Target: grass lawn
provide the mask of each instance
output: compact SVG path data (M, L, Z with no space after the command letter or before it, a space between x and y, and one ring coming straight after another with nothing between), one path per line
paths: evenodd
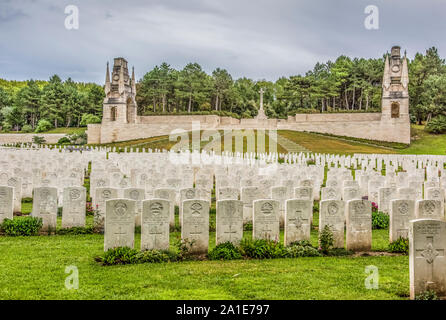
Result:
M396 151L391 149L378 146L373 146L358 142L348 141L342 139L310 133L291 131L278 131L279 134L294 142L299 144L311 151L317 153L345 154L364 153L374 153L389 154L396 153Z
M0 237L0 255L2 259L0 271L0 299L190 299L194 300L205 299L407 299L409 292L408 256L389 256L376 252L377 256L356 256L260 260L214 261L193 261L173 263L129 265L104 267L94 261L94 257L103 253L103 235L70 235L19 237ZM364 283L366 278L365 267L371 265L376 266L379 271L379 290L366 290ZM388 244L388 230L373 230L372 251L386 251ZM76 266L79 271L79 290L67 290L64 285L67 275L64 269L69 266ZM311 243L317 245L317 230L311 230ZM171 245L180 237L180 232L171 232ZM215 247L215 232L210 232L210 248ZM140 233L135 234L135 248L140 246ZM23 205L23 211L30 211L32 205L27 203ZM87 216L87 225L93 225L92 216ZM251 238L252 231L244 231L244 237ZM314 225L318 225L318 216L315 212ZM215 221L215 214L212 209L211 221ZM61 218L57 219L60 228Z
M84 133L87 129L86 127L82 127L78 128L74 127L67 128L63 127L63 128L52 129L49 131L41 133L44 134L77 134Z
M382 146L378 141L375 146L371 140L371 143L352 140L347 138L343 138L311 133L282 130L277 131L278 135L289 140L295 144L312 152L319 153L344 154L364 153L391 154L421 154L446 155L446 135L436 135L430 134L424 131L424 126L412 125L412 136L414 140L409 147L405 148L400 147L394 148L390 142L387 146ZM108 144L104 146L123 148L128 147L140 148L163 149L169 150L180 141L169 141L169 136L159 136L150 138ZM287 148L279 143L276 148L279 153L288 153ZM265 149L269 151L269 137L266 133L265 142ZM221 137L221 150L224 151L224 146L223 131L220 131ZM206 141L202 141L201 144L202 149L211 142ZM248 151L247 150L246 136L244 139L244 152ZM235 150L235 139L233 136L232 143L232 149ZM191 143L191 133L189 133L189 143Z
M401 150L400 153L405 154L421 154L442 155L446 155L446 134L440 134L438 135L430 134L424 131L424 126L416 125L412 125L412 136L415 140L411 143L410 147Z

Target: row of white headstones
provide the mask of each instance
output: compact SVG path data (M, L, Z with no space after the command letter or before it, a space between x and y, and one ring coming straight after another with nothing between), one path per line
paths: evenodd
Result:
M387 159L383 157L374 157L360 156L355 159L356 163L360 162L361 157L367 159L369 167L364 170L357 171L360 195L364 194L365 185L367 185L367 194L369 198L377 198L380 203L380 209L384 207L383 202L387 196L389 205L388 209L391 217L391 225L390 232L397 236L409 236L411 245L410 256L411 296L428 289L432 289L441 294L444 294L445 280L444 249L446 245L445 241L444 210L444 191L440 188L444 186L444 171L442 167L443 159L432 160L427 156L421 159L405 158L390 160L409 169L409 173L395 173ZM270 199L253 200L254 205L249 206L237 200L217 201L217 233L223 236L224 241L224 235L237 239L236 233L241 228L235 229L235 222L227 223L233 219L224 218L224 210L218 208L226 206L222 202L228 202L227 207L242 207L242 223L247 220L246 208L252 212L253 230L253 237L266 238L276 240L279 236L275 233L277 223L272 224L264 223L270 221L264 216L272 216L277 217L276 213L268 213L274 211L278 205L280 226L281 211L284 215L285 232L289 231L284 239L302 239L301 235L306 234L306 230L311 230L307 221L312 219L312 200L292 199L286 203L286 209L281 206L282 201L274 201ZM355 248L355 244L371 243L371 231L368 227L370 220L368 210L370 202L362 200L348 200L350 196L349 188L359 189L357 185L351 178L345 179L343 168L333 168L328 172L327 187L336 190L346 202L337 200L325 200L324 193L329 193L330 189L322 188L322 200L320 206L321 218L320 227L323 227L324 212L333 220L333 212L343 212L344 218L339 220L339 226L342 219L342 230L344 230L344 223L347 223L347 248L351 250L368 250L369 247ZM200 252L201 243L205 244L207 252L208 241L195 241L194 237L201 240L200 234L209 236L209 227L205 228L202 234L196 222L202 221L200 217L207 216L209 222L209 205L208 196L205 200L189 199L191 206L182 211L181 217L187 217L186 210L190 213L191 218L182 219L182 231L183 239L191 239L195 242L193 246ZM57 219L57 209L59 201L57 195L58 189L47 187L45 188L34 188L34 206L33 212L37 217L41 211L43 216L53 228ZM116 240L120 245L121 239L126 239L121 229L116 230L110 227L111 235L107 231L107 216L114 216L110 212L120 212L128 210L132 211L131 206L138 207L138 202L127 199L115 199L106 201L106 209L104 213L105 241L105 247L107 247L107 240L112 238L112 248ZM85 219L85 203L79 206L80 210L72 209L77 206L66 204L74 201L64 199L75 199L79 192L82 200L84 192L83 188L78 188L77 192L64 187L63 198L64 208L62 218L69 227L70 221L77 222L75 216ZM143 208L141 214L142 235L156 240L159 229L153 219L144 227L143 214ZM156 215L156 208L163 200L165 207L172 208L172 201L164 199L153 199L140 202L148 208L148 212L155 210L151 215ZM115 155L115 163L121 170L137 158L130 155ZM2 203L9 202L10 194L14 194L14 190L2 187L0 191L1 208L10 208ZM387 169L386 176L381 178L375 171L370 169L381 167L380 162L386 163ZM424 197L429 198L437 198L440 190L439 200L415 200L421 198L418 190L423 188L424 182ZM323 165L330 163L330 161L325 162L321 160L328 157L316 157L316 166L323 169ZM244 189L254 191L258 186L247 186L239 191L243 201ZM405 192L401 189L410 187L411 182L415 185L416 192ZM310 203L309 219L305 219L305 203ZM11 217L11 210L0 209L0 217L7 215ZM388 196L387 189L397 189L396 196ZM365 208L359 219L355 219L354 212L360 211ZM206 213L202 216L197 214L198 205ZM254 175L248 176L242 176L243 178L256 180L258 176ZM123 225L120 217L111 224ZM313 188L317 188L320 180L314 179ZM108 162L95 156L94 161L98 160L103 163ZM128 168L138 167L141 163L136 162L133 166L128 166ZM345 166L352 165L352 160L348 159ZM298 171L304 170L305 165L298 166ZM349 246L349 239L353 239L353 246ZM223 185L226 183L219 183L215 174L216 184ZM130 228L130 233L134 235L134 227ZM342 231L342 243L341 247L345 246ZM293 204L297 209L287 208ZM377 180L385 180L380 183L373 183ZM319 192L315 192L314 198L318 197ZM333 221L329 221L331 226L336 225ZM138 219L134 217L133 223L137 223ZM223 218L223 222L219 221L219 216ZM189 234L185 234L189 225ZM234 212L233 208L225 211ZM438 178L439 171L443 177ZM425 173L427 181L423 182ZM155 190L145 190L145 192L152 192ZM402 186L398 190L395 186ZM361 163L364 169L366 164ZM292 171L297 168L288 168ZM379 192L376 197L376 188ZM274 177L274 172L269 175ZM163 157L157 159L162 161ZM327 198L333 197L329 194ZM133 198L132 195L126 198ZM334 198L338 199L338 194ZM168 212L173 212L170 208ZM413 218L423 218L417 220ZM379 160L374 162L375 158ZM256 211L258 215L256 220ZM167 228L171 222L170 219ZM59 194L61 193L59 186Z

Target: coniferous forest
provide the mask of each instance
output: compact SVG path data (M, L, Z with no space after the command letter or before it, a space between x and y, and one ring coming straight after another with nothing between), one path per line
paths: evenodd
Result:
M166 63L162 63L146 73L137 84L137 101L140 115L161 114L213 113L245 118L254 117L257 113L260 87L265 90L264 99L266 115L271 118L282 118L299 113L340 112L379 112L381 103L381 86L384 67L385 53L381 58L372 59L340 57L333 61L317 63L313 69L304 74L279 78L276 82L244 78L234 79L227 70L218 68L208 75L198 63L189 63L181 70L177 70ZM92 123L100 122L102 115L102 102L104 98L104 91L102 85L91 83L78 83L69 78L65 80L54 74L48 81L39 80L17 81L0 79L0 123L3 131L34 131L40 120L54 127L77 127ZM417 53L413 59L409 61L409 87L411 122L418 123L434 121L446 127L446 64L434 46L423 53Z

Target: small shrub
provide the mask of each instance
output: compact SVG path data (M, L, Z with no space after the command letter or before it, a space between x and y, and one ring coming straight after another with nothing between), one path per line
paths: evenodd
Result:
M440 115L430 120L425 127L425 131L435 134L441 134L446 132L446 117L442 115Z
M37 235L42 227L43 223L41 218L31 217L17 217L13 219L5 219L0 226L0 230L8 236L30 236Z
M253 227L252 222L248 222L246 223L245 223L243 228L245 232L246 231L252 231L253 229Z
M48 130L52 129L52 125L49 121L45 119L40 119L38 123L35 130L35 133L40 133L50 131Z
M386 214L382 212L372 212L372 229L387 229L389 226L389 216Z
M75 133L68 135L67 134L67 139L69 140L71 144L76 145L82 145L87 144L87 139L88 141L87 135L84 131L83 133Z
M2 127L2 131L5 132L10 132L12 129L12 125L8 124L10 123L4 122L3 121Z
M218 245L209 252L208 256L210 260L231 260L240 259L243 257L242 256L239 249L238 248L234 246L234 244L230 242L225 242L227 243L222 243Z
M333 233L330 226L329 225L325 225L319 235L319 241L320 249L322 253L327 254L332 248L333 250L334 240Z
M439 299L435 291L431 290L428 290L421 293L415 297L415 300L439 300Z
M101 123L101 118L95 115L91 114L83 114L81 120L80 125L82 126L86 126L89 124L97 124Z
M177 251L177 260L180 261L186 260L190 258L190 250L193 245L194 245L194 241L190 241L189 239L177 239L177 240L174 245L176 247Z
M45 144L46 142L45 138L40 136L33 136L32 141L35 144Z
M89 234L93 234L93 227L73 227L71 228L65 228L57 230L56 234L61 235L78 235Z
M103 265L107 265L128 264L133 264L138 262L138 257L139 251L137 250L126 247L117 247L119 248L108 249L100 259Z
M403 253L407 255L409 252L409 240L406 238L400 237L395 241L390 243L389 246L389 250L390 252L399 253Z
M23 125L21 129L22 132L25 133L29 133L33 132L33 128L29 125Z
M169 251L153 250L148 250L137 253L137 257L138 263L160 263L164 262L177 261L177 255L174 253Z
M320 252L316 248L311 245L309 241L299 241L297 242L291 243L290 246L285 248L285 256L289 258L306 257L317 257L322 256Z
M261 239L255 240L243 239L240 245L240 250L243 256L250 258L259 259L269 259L285 257L287 253L282 243L274 241Z
M378 212L378 205L374 202L372 202L372 212Z
M62 137L62 138L58 140L57 144L68 144L72 143L69 141L71 140L66 137Z

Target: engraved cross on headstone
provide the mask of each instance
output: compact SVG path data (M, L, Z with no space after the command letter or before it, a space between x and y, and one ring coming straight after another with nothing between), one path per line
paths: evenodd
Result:
M224 231L224 233L229 235L229 239L230 241L232 240L232 236L236 234L237 232L236 230L232 230L232 224L229 224L229 230Z
M164 232L159 230L159 226L157 225L152 225L149 232L153 237L154 241L154 245L156 246L158 238L159 235L163 235L164 233Z
M120 225L119 224L117 232L116 232L113 234L117 236L117 242L120 243L121 241L121 236L126 235L127 233L122 231L122 226Z
M429 278L426 284L426 288L429 289L430 286L434 284L433 278L434 270L434 262L436 258L440 257L444 257L444 249L435 249L434 246L433 240L434 240L432 236L429 236L425 238L427 243L423 249L416 249L417 256L415 257L425 259L426 263L427 263L430 269L429 276Z
M301 228L303 224L308 222L308 219L303 218L302 211L297 209L295 218L289 219L289 221L290 223L295 225L297 229L298 228Z

